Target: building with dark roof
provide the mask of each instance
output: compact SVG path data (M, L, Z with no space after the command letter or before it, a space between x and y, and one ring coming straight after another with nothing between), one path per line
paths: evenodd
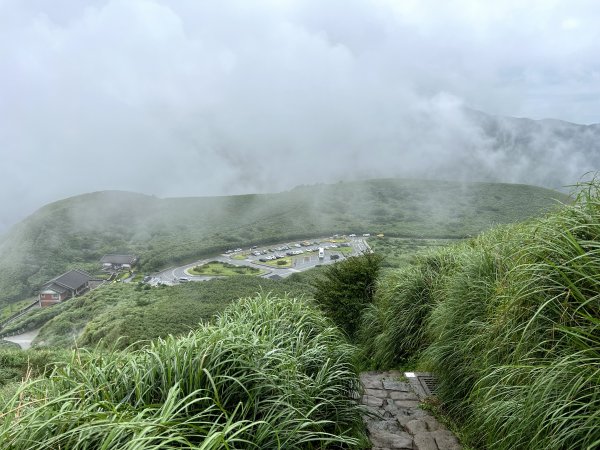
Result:
M75 269L67 272L49 281L42 286L39 292L39 303L41 307L50 306L76 296L81 295L89 290L91 281L96 279L84 270Z
M100 261L104 269L110 270L131 269L137 262L137 257L133 255L129 255L109 254L102 257Z

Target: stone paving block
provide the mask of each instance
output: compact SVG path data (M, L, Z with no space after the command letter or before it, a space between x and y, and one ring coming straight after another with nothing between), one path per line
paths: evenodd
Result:
M382 398L386 398L388 393L386 390L380 389L375 389L367 388L364 390L364 394L367 395Z
M383 406L384 401L383 399L367 395L363 395L362 403L368 406L372 406L379 407Z
M394 390L404 392L410 392L411 390L410 384L406 382L399 381L399 380L390 379L388 380L383 380L383 387L386 389L390 390Z
M457 439L450 430L438 430L430 433L434 438L437 445L440 450L459 450L462 448Z
M393 404L396 408L414 408L418 407L420 402L417 400L395 400L394 399Z
M389 392L389 398L393 400L411 400L418 401L418 398L416 394L412 392L390 391L383 391L385 392Z
M449 430L438 430L431 432L419 432L413 436L415 447L419 450L459 450L462 448L457 439Z
M457 450L461 448L456 437L433 417L419 407L420 403L414 390L410 384L399 380L401 373L397 371L380 372L372 372L363 373L360 377L364 390L364 394L361 399L362 407L365 412L363 418L373 446L371 450L398 450L402 449L433 450Z
M437 445L434 437L430 435L427 431L426 433L420 433L414 436L413 435L414 447L417 450L440 450Z
M436 419L428 415L421 418L414 419L404 424L404 427L407 432L414 435L420 432L430 432L440 430L446 430Z
M385 431L390 433L403 434L405 430L401 428L396 420L392 419L391 420L374 420L367 422L367 428L370 434L373 434L379 431Z
M364 388L375 389L381 389L383 388L383 384L381 378L375 375L374 375L365 374L361 375L360 380Z
M374 447L382 447L391 449L396 450L409 449L413 450L413 440L411 436L407 433L401 432L397 434L395 433L391 433L384 430L380 431L370 435L370 439Z
M427 423L422 419L415 419L408 422L404 425L405 430L411 434L414 435L421 432L426 432L430 431L428 428Z

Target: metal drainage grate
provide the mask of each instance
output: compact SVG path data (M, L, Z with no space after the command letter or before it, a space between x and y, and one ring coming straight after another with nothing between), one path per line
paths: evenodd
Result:
M425 392L427 396L435 395L437 391L437 381L433 375L429 374L422 374L417 376L418 381Z
M432 373L428 372L405 372L404 376L405 375L411 386L413 390L417 395L421 401L425 400L428 397L436 394L437 388L437 381L435 377Z

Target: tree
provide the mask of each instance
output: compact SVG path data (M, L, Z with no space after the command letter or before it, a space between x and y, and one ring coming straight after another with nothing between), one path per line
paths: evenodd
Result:
M362 312L365 307L373 301L376 280L379 274L383 257L377 254L370 253L359 256L355 256L327 267L322 277L316 280L314 284L316 288L315 300L329 317L353 339L358 329Z

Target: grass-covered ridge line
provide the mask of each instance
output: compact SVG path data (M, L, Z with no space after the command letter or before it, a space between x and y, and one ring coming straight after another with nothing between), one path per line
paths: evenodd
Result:
M254 244L283 242L297 238L306 238L337 233L383 232L388 236L429 237L463 237L477 234L495 224L519 221L546 211L554 205L553 198L565 198L561 193L531 186L484 183L467 183L389 179L342 183L298 188L285 193L203 198L160 199L143 195L120 192L102 192L78 196L47 205L0 237L0 304L31 296L41 284L70 268L78 267L93 272L97 271L99 258L106 253L133 253L140 256L143 268L147 271L232 248Z
M375 303L363 316L365 355L373 355L374 365L386 367L413 361L422 369L435 371L440 381L438 394L446 411L464 425L467 438L477 447L500 449L598 448L600 444L600 275L600 192L597 183L583 187L575 203L544 218L517 225L500 227L471 240L422 255L415 264L387 273L379 282Z
M272 449L361 448L363 427L358 407L352 398L360 386L352 362L354 348L346 343L342 334L307 300L259 296L233 305L212 325L204 325L185 337L160 340L143 349L130 352L92 353L74 353L70 364L56 369L49 378L25 383L4 408L0 432L0 440L6 448L28 450L32 448L111 449L195 448L204 449Z

